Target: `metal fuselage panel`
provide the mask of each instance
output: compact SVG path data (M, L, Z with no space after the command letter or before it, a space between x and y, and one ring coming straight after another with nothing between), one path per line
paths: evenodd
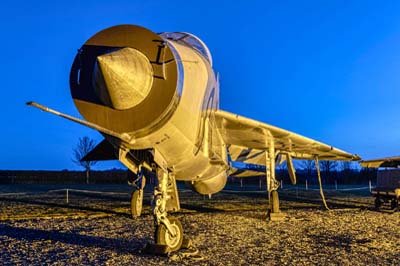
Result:
M173 47L179 57L174 60L180 60L183 73L177 73L183 76L182 90L178 105L170 119L159 129L143 137L137 138L128 147L132 149L146 149L150 148L155 149L163 156L169 167L173 169L177 180L192 181L203 181L217 176L226 171L227 167L226 161L221 161L224 163L216 164L210 162L210 150L203 148L210 145L198 139L203 139L204 131L206 117L205 114L210 113L203 110L205 102L209 101L210 94L209 90L213 88L216 84L215 76L208 61L203 58L200 54L190 47L168 40L168 45ZM209 133L212 128L205 131ZM207 137L205 141L210 141Z

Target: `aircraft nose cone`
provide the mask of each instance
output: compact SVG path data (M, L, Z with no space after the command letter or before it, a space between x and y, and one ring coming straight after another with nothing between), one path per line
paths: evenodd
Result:
M103 103L117 110L125 110L134 107L144 100L151 91L153 80L153 70L149 61L145 55L139 51L133 48L123 48L113 52L98 56L94 70L93 81L93 86L97 95Z

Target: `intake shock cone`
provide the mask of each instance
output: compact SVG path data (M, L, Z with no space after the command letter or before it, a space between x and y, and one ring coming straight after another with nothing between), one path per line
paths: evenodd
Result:
M129 133L134 137L144 136L156 130L166 123L173 113L179 101L180 95L178 88L178 66L174 55L167 42L162 37L143 27L131 25L120 25L103 30L93 36L79 49L72 66L70 76L70 87L72 97L77 108L83 117L88 121L119 133Z

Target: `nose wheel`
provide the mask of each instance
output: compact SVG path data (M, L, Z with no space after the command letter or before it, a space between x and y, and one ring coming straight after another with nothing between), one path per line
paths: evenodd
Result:
M168 230L166 226L162 223L161 223L156 227L155 238L155 242L160 245L164 245L168 246L169 250L172 251L176 251L180 249L182 245L183 239L183 230L182 226L180 222L177 218L173 217L168 217L170 230Z

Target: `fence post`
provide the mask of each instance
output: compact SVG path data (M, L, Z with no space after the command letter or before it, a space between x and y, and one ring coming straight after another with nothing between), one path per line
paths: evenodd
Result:
M306 189L308 192L308 180L306 178L305 183Z
M372 189L371 180L369 180L369 191L372 192Z
M282 178L280 185L281 185L281 189L283 189L283 180Z
M259 178L259 189L263 188L262 187L262 180L260 176Z
M335 180L335 190L338 190L337 184L337 180Z
M69 191L70 190L66 189L66 204L69 204Z
M241 189L243 186L243 179L241 177L240 182Z

